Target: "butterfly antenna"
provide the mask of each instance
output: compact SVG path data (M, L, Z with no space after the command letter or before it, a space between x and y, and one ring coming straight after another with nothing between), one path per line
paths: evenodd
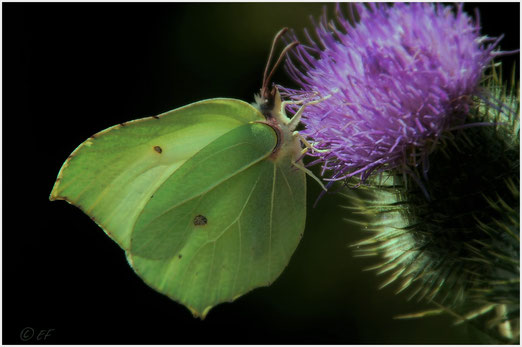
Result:
M277 42L281 37L283 35L288 31L288 28L284 27L286 28L281 29L276 35L272 43L272 44L268 59L263 76L262 89L263 91L266 87L267 82L268 83L267 79L268 71L273 55L275 48L275 46Z
M294 47L300 43L297 40L289 44L284 48L275 64L269 74L268 71L272 59L276 44L280 39L289 29L285 27L278 32L275 37L272 44L268 60L265 69L263 77L263 81L261 91L261 95L263 98L267 98L269 93L268 89L268 85L275 71L282 61L287 52Z

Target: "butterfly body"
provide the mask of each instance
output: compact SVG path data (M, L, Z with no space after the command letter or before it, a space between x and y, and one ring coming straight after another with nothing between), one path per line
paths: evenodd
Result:
M297 122L286 115L284 103L283 103L279 92L276 87L272 87L271 91L263 97L263 89L260 95L255 95L255 101L254 106L265 116L266 124L272 127L276 132L278 136L278 142L270 159L276 160L290 157L294 164L298 164L302 168L302 149L301 140L296 131Z

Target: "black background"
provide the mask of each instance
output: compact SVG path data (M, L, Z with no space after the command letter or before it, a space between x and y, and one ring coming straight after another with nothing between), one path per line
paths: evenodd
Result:
M206 98L229 97L250 101L260 86L262 73L272 38L282 26L293 27L302 38L302 28L311 27L308 15L319 16L324 5L333 14L333 4L294 3L234 4L37 4L3 3L3 343L24 343L20 337L24 328L31 327L36 333L27 343L151 344L318 343L479 343L481 337L464 327L452 327L449 317L433 317L414 321L393 320L393 316L418 311L428 306L406 301L406 295L394 296L394 288L376 289L384 279L362 269L379 260L354 258L348 245L366 236L354 225L342 220L341 216L349 217L340 206L345 202L340 195L324 198L315 209L309 208L305 237L282 276L270 287L257 289L231 304L222 304L213 309L205 321L193 318L185 308L148 288L130 269L121 250L82 212L64 202L49 202L48 197L60 166L74 148L91 135L114 124L159 113ZM483 33L491 36L506 35L501 44L502 49L510 50L519 48L519 3L465 4L465 11L480 10ZM281 68L274 81L286 86L294 86ZM309 181L310 205L320 193L316 183ZM519 55L512 55L504 61L508 72ZM53 328L45 340L37 338L37 333Z

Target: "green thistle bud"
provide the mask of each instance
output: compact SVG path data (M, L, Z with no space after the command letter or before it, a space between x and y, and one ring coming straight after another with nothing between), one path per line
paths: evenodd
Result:
M503 85L497 69L493 68L484 85L488 96L475 99L465 126L446 132L430 154L428 176L420 182L411 177L422 177L422 173L406 174L389 171L373 179L370 184L349 194L352 209L364 216L368 226L374 233L372 237L357 244L357 254L363 256L380 254L385 261L374 267L380 274L389 274L383 286L399 281L398 292L408 289L411 298L424 299L437 304L440 310L455 315L458 323L468 321L502 342L515 342L519 335L519 159L519 94L514 82L509 86Z

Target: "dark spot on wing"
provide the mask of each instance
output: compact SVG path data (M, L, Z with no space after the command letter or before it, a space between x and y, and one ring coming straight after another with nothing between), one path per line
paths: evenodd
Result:
M182 258L182 254L179 254L178 257L180 260Z
M161 154L162 152L162 148L159 146L154 146L154 149L156 152Z
M193 222L195 226L202 226L207 224L208 222L207 218L205 216L201 215L197 215L196 217L195 215Z

